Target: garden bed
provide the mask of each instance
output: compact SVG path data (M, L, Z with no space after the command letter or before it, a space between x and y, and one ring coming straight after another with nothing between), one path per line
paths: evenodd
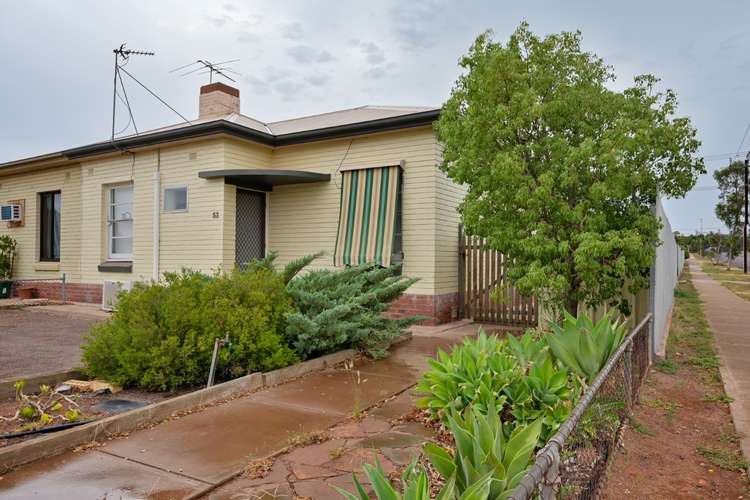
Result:
M113 393L102 394L82 393L68 395L69 398L79 405L81 415L80 420L96 420L110 416L120 412L105 409L101 407L102 403L110 401L125 400L140 403L145 406L175 397L190 391L186 390L178 392L151 392L133 389L129 389ZM12 421L0 420L0 436L32 430L34 424L28 420L21 419ZM19 402L12 398L0 400L0 416L12 418L19 406ZM44 435L43 433L37 433L11 438L0 438L0 448L18 443ZM41 431L45 426L36 426Z

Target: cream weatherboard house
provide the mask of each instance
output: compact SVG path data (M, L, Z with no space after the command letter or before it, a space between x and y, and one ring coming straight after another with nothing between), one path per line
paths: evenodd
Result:
M205 271L228 269L275 250L280 264L306 254L324 250L325 255L313 264L321 268L367 261L384 265L402 260L404 274L421 278L391 310L395 314L424 314L441 323L456 316L458 300L458 205L464 192L438 169L442 154L432 127L440 109L368 106L267 124L241 114L239 91L219 82L200 88L199 118L192 122L45 155L0 164L0 204L20 206L22 221L0 223L0 232L18 240L18 255L14 278L65 278L68 300L101 302L104 281L127 282L158 279L164 273L185 267ZM40 296L58 297L61 291L59 282L33 284Z

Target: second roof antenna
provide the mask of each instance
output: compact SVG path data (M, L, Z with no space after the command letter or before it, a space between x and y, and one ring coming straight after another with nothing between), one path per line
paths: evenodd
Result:
M199 74L209 74L209 83L213 83L214 74L219 75L233 82L237 81L226 74L228 73L240 76L242 75L226 66L239 61L239 59L230 60L213 63L205 59L200 59L192 63L171 70L170 73L176 72L182 70L187 70L179 76L185 76L196 73Z

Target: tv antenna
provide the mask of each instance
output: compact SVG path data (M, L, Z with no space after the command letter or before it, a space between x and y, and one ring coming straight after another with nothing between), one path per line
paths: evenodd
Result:
M124 104L128 108L129 118L128 123L123 131L127 129L132 122L137 136L138 131L122 78L120 71L122 67L128 64L130 57L135 55L142 56L153 56L155 52L147 51L138 51L126 48L126 43L123 43L119 48L113 49L114 57L113 101L112 110L112 122L111 141L114 142L115 132L116 110L116 105L118 96L123 101L123 97L120 97L118 91L118 81L124 97Z
M139 134L121 74L124 73L145 90L165 106L175 113L187 123L191 125L191 122L128 71L124 67L129 63L131 56L153 56L155 53L151 51L142 51L127 49L124 42L120 47L113 50L114 56L113 97L112 112L112 128L111 141L114 145L115 131L116 109L117 99L119 98L128 109L129 119L128 123L118 134L124 132L132 124L135 130L136 135ZM118 91L118 82L123 95L121 97Z
M239 61L239 59L230 60L213 63L205 59L196 60L198 61L181 66L170 71L172 73L183 70L187 70L179 76L186 76L192 74L209 74L209 83L213 83L214 74L221 76L233 82L237 81L226 73L229 73L237 76L241 76L241 74L231 69L228 65Z

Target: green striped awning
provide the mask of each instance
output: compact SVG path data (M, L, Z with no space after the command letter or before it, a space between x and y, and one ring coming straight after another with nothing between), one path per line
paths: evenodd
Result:
M398 191L400 187L401 166L386 166L382 167L344 171L341 193L339 223L334 258L334 266L342 266L364 264L368 263L390 267L394 240Z

